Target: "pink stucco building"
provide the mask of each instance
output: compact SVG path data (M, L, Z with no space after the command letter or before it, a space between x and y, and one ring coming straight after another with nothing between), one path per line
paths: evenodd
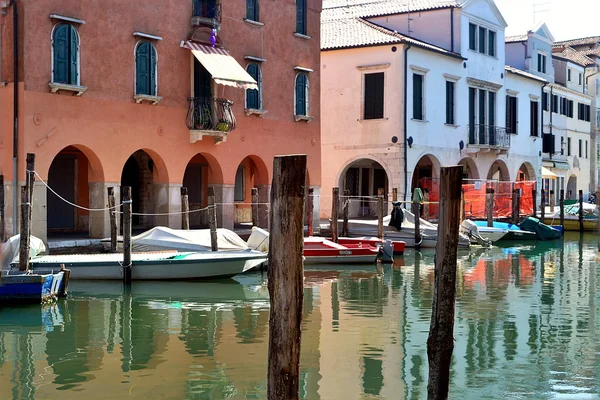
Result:
M87 208L98 209L107 207L107 187L133 186L134 212L165 215L136 217L133 225L142 228L157 225L181 227L180 187L187 186L192 209L207 205L207 188L213 186L217 196L219 226L232 228L234 223L249 220L250 189L257 186L261 202L268 202L274 155L305 152L308 156L309 185L318 192L321 174L319 48L319 18L322 0L283 0L273 4L249 0L146 0L142 2L51 0L28 2L17 0L3 8L0 18L0 170L5 182L5 227L8 235L15 233L13 162L18 159L18 185L24 184L25 154L36 153L36 172L65 199ZM88 231L91 238L109 235L109 213L73 208L48 191L41 182L36 182L33 208L33 234L45 239L50 231ZM17 87L14 91L13 7L17 7L18 71ZM203 225L202 213L192 214L192 226ZM18 96L18 111L14 113L14 95ZM19 137L14 150L13 137Z

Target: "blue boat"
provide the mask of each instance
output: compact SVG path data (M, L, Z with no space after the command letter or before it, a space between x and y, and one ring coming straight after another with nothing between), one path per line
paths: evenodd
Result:
M508 233L502 237L499 241L537 241L537 235L531 232L523 230L517 225L510 223L495 221L493 223L493 227L508 230ZM472 221L479 227L487 227L487 221Z
M57 272L49 271L17 271L5 270L1 272L0 279L0 305L7 303L14 303L33 302L44 303L53 301L58 298L66 295L70 272L71 271L62 269Z

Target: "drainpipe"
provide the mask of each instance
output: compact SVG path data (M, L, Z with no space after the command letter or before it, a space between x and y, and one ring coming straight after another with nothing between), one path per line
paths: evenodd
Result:
M18 16L16 0L11 0L9 4L13 9L13 66L14 72L13 95L13 168L13 234L17 233L18 215L18 162L18 82L18 69L19 65L18 60Z
M412 47L409 43L404 50L404 106L403 104L404 112L403 118L404 130L404 193L404 202L407 198L408 184L407 172L408 170L407 157L407 140L408 136L407 131L407 97L408 65L407 54L408 56L408 50Z
M451 32L450 36L451 40L451 51L454 52L454 11L454 7L451 7L450 10L450 17L451 21L450 22Z

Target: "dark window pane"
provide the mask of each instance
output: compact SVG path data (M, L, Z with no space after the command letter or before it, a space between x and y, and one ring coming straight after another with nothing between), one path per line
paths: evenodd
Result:
M307 116L307 106L308 84L308 79L306 73L301 73L297 75L296 80L295 91L296 99L295 114L301 116Z
M379 119L384 117L384 73L374 73L365 75L364 107L364 119Z
M259 0L246 0L247 9L246 18L249 20L255 21L259 21Z
M485 54L486 40L487 33L487 29L482 27L479 27L479 52Z
M473 24L470 23L469 26L469 49L474 50L476 50L476 38L477 26Z
M488 37L488 55L493 56L497 55L496 54L496 32L490 31L489 30Z
M262 106L261 101L260 91L261 85L261 77L260 68L258 64L248 64L247 71L252 78L257 82L258 89L250 89L246 90L246 108L251 109L261 109Z
M297 17L296 24L296 32L302 34L306 35L307 31L306 26L306 0L296 0L296 19Z
M419 120L423 120L423 76L418 74L413 74L413 119Z
M447 81L446 84L446 124L455 124L455 107L454 103L455 91L455 83Z

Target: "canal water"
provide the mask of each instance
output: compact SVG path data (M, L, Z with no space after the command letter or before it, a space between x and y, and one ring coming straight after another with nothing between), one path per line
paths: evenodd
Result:
M51 307L36 306L0 308L0 399L266 399L269 303L265 277L258 272L229 280L200 283L169 283L135 282L128 292L117 282L72 282L71 297ZM477 250L459 254L454 353L450 392L452 399L600 399L600 268L597 237L574 235L561 242L543 243L530 247ZM426 399L427 367L426 341L430 322L433 285L434 253L409 251L392 266L324 267L307 268L305 275L300 391L303 399Z

